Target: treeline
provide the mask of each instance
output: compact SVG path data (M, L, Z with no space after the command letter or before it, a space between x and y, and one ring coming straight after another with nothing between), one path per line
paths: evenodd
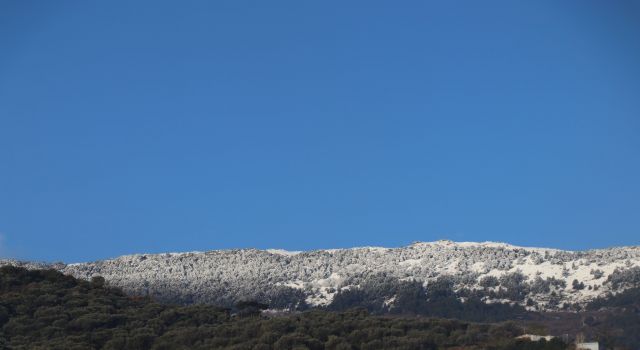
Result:
M389 317L373 316L363 309L355 309L344 312L312 311L275 317L264 317L260 312L266 305L255 302L245 302L232 309L201 305L183 306L158 303L148 298L129 297L120 290L106 286L103 278L94 278L91 282L75 279L53 270L28 270L16 267L0 267L0 348L17 349L230 349L439 349L447 348L466 349L564 349L565 345L556 340L549 342L526 342L513 339L522 331L512 323L493 325L448 320L407 317Z
M623 346L630 349L637 349L640 342L640 287L635 287L614 295L610 294L604 297L598 298L587 305L586 309L590 311L596 311L596 317L588 316L583 322L592 328L597 332L604 346L612 348L615 346Z
M526 311L522 306L498 303L488 304L481 300L483 294L466 290L454 292L454 281L446 277L442 277L430 283L427 287L417 281L400 281L394 278L371 278L367 280L359 287L339 291L327 308L334 311L341 311L356 307L362 307L375 314L418 315L431 317L452 318L468 321L483 322L495 322L516 319L525 315Z

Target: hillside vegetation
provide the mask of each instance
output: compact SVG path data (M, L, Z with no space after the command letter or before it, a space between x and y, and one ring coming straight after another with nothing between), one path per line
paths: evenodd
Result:
M411 281L430 289L432 284L446 284L461 298L477 300L490 304L516 304L531 311L581 310L593 299L633 287L640 282L640 247L627 247L585 251L567 251L537 248L524 248L501 243L483 243L438 241L427 243L418 243L398 248L365 247L361 248L289 252L278 250L239 249L202 252L159 254L140 254L87 263L51 266L67 274L87 280L96 275L103 276L111 285L121 287L127 294L148 295L160 300L185 304L202 303L230 306L241 300L257 300L278 309L304 310L310 307L339 309L346 299L359 299L354 293L374 298L365 301L366 307L372 311L403 313L404 306L395 302L401 299L395 291L406 290ZM504 310L490 310L497 316L486 320L498 320L505 314ZM450 317L444 313L435 315Z
M23 349L249 349L454 349L564 349L565 345L558 341L530 343L513 339L522 331L512 323L490 325L449 320L408 317L389 317L373 316L363 309L356 309L345 312L315 311L266 317L259 311L267 306L256 302L244 302L231 309L201 305L181 306L159 303L147 298L129 297L119 289L106 286L103 278L95 277L90 281L79 280L54 270L32 270L11 266L5 266L0 269L0 348Z

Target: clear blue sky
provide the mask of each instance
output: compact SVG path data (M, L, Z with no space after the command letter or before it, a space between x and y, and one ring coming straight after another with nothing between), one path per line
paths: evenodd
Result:
M507 241L514 244L578 249L640 244L640 5L635 1L334 1L232 1L1 1L0 8L0 254L26 259L85 261L131 253L220 249L240 247L307 249L369 245L400 246L419 240Z

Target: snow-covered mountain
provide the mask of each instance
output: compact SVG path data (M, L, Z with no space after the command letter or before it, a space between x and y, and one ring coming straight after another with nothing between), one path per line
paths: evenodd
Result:
M568 251L552 249L519 247L503 243L454 242L442 240L434 242L420 242L398 248L367 247L297 252L274 250L243 249L180 253L128 255L113 259L94 262L52 266L65 273L80 278L89 279L94 276L103 276L109 284L123 288L126 292L137 295L150 295L164 300L229 304L239 300L261 300L275 307L295 307L302 302L312 306L328 306L339 293L391 282L418 282L428 290L437 281L447 281L463 301L466 295L477 295L486 303L516 303L531 309L549 310L583 305L597 297L640 285L640 247L627 247L581 251ZM384 301L385 305L392 309L396 295L387 294ZM18 262L3 261L14 265Z

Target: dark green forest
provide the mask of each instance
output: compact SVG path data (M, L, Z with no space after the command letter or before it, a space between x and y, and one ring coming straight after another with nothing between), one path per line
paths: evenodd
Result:
M599 298L591 302L587 307L586 316L583 317L582 323L587 326L593 333L597 334L603 345L612 348L616 347L632 349L640 349L640 288L637 287L628 289L618 294L608 296Z
M472 292L465 290L455 293L453 287L453 281L446 277L438 279L430 285L428 289L421 283L417 281L400 281L393 279L370 279L363 282L361 286L338 292L326 309L334 311L342 311L356 307L361 307L374 314L418 315L430 317L462 319L477 322L497 322L521 318L526 315L526 310L522 306L496 303L488 304L481 300L482 294ZM385 300L394 299L393 308L385 307ZM460 297L465 297L465 302L460 301Z
M16 267L6 266L0 269L0 348L9 349L383 349L565 349L566 345L556 340L549 342L530 342L513 339L523 331L513 323L485 324L433 318L371 315L366 309L362 308L339 312L319 310L265 317L259 310L268 306L254 302L239 303L233 308L223 308L206 305L183 306L160 303L147 298L127 296L119 289L106 286L103 278L97 277L89 281L78 280L53 270L28 270Z

